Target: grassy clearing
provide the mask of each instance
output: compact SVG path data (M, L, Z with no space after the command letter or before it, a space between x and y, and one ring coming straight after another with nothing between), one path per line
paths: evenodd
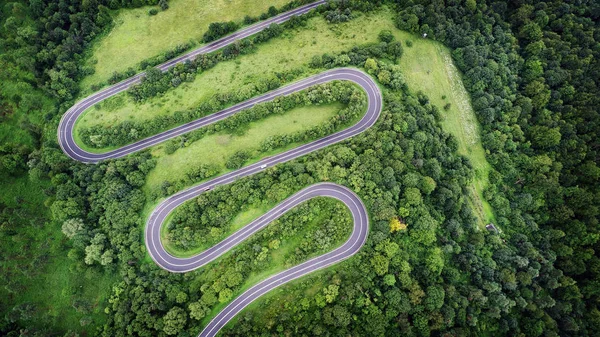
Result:
M163 144L154 149L153 154L157 159L157 165L148 175L144 189L148 192L159 189L163 181L183 179L186 172L193 168L203 164L217 165L225 172L225 163L229 157L238 151L243 150L253 153L253 157L257 157L260 144L269 137L277 135L293 134L319 125L331 118L341 108L341 104L331 104L319 106L309 106L293 109L283 115L273 116L249 124L246 132L242 135L233 135L226 133L220 133L206 136L187 147L178 150L170 155L166 155ZM299 144L291 144L288 148L294 147ZM278 148L277 153L283 150Z
M80 271L71 271L72 262L65 256L66 250L51 258L51 262L35 277L30 279L30 288L17 299L14 303L34 302L39 310L48 313L52 320L49 324L64 331L71 330L85 332L92 334L98 326L102 325L106 318L104 311L109 296L110 296L113 283L118 279L117 275L109 275L105 272L94 268L86 268ZM87 313L77 311L73 306L74 301L84 301L91 306L91 311ZM91 317L92 323L82 328L79 320L87 316ZM39 327L47 327L49 322L45 322ZM54 231L62 235L57 227Z
M42 328L51 327L60 331L72 330L90 334L94 332L97 326L101 326L105 321L104 307L112 285L117 277L108 273L99 271L95 268L85 268L79 271L73 262L67 256L66 238L61 233L60 225L46 222L48 209L43 206L46 198L41 191L50 185L48 181L32 182L26 177L14 179L0 179L0 188L3 192L0 196L0 201L10 207L15 207L17 202L21 203L22 210L27 213L28 225L15 228L17 235L11 236L11 240L3 241L0 254L8 258L2 261L3 267L10 271L17 269L32 270L26 273L17 273L12 276L23 280L13 280L25 287L16 293L9 293L4 287L0 287L0 298L6 299L12 306L24 303L33 303L40 314L47 313L47 319L40 320L35 317L29 324ZM90 308L90 312L77 312L72 305L76 300L86 302ZM39 267L29 268L27 264L32 262L37 256L41 256L42 262ZM92 323L81 328L80 319L86 316L91 316Z
M409 88L414 91L421 91L427 95L432 103L440 108L444 117L442 127L458 139L459 147L459 153L467 157L474 167L476 176L470 192L471 201L482 224L494 221L492 208L483 198L483 191L487 185L490 166L485 157L485 153L480 138L480 127L470 103L470 98L462 83L461 75L453 63L449 50L439 43L431 40L421 38L395 29L396 38L403 42L409 40L413 42L413 47L404 47L404 54L400 61L400 65L406 78ZM450 108L446 110L442 107L450 103Z
M101 104L101 108L91 108L86 111L78 123L77 128L95 125L111 126L127 120L143 120L195 107L215 94L242 90L268 75L293 69L306 65L314 55L320 55L326 52L333 53L344 51L354 46L377 41L377 33L384 29L393 29L392 12L384 10L377 13L364 14L350 22L332 25L320 17L316 17L309 20L306 27L295 30L287 31L280 37L258 46L256 52L238 57L235 61L223 62L197 76L195 81L183 84L159 97L153 98L142 104L137 104L125 93L120 94Z
M91 52L91 56L87 61L87 65L95 69L95 73L84 79L81 83L81 88L89 88L90 85L100 83L107 80L113 72L120 72L135 66L144 60L172 49L178 45L190 42L198 45L203 35L208 29L209 24L215 22L232 21L241 22L246 15L257 16L267 11L270 6L280 7L290 0L273 0L269 1L251 0L170 0L169 9L161 12L154 16L147 15L151 6L134 9L126 9L113 12L114 27L95 44Z

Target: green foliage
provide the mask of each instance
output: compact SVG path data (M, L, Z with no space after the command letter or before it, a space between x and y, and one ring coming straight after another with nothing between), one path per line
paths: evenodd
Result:
M172 307L163 318L163 325L164 323L163 331L168 335L176 335L180 333L183 329L187 321L187 314L182 308L176 307Z
M387 46L387 50L388 54L396 58L400 58L403 54L403 49L402 45L400 41L391 41L393 42L389 42Z
M246 151L239 151L229 158L225 164L225 166L229 169L237 169L241 167L242 167L245 162L250 156Z
M410 187L405 190L404 195L405 200L408 205L417 206L421 204L422 202L422 198L421 193L418 189L413 187Z
M484 142L488 159L496 171L491 172L490 186L485 193L498 216L497 223L507 235L506 245L531 263L533 256L553 256L535 262L527 272L518 261L508 262L506 249L493 252L497 265L496 272L502 277L489 290L501 283L504 290L502 296L494 297L495 309L479 319L502 334L552 335L589 334L588 321L597 305L583 297L566 295L590 289L586 284L598 274L588 267L595 259L584 252L597 246L597 239L590 229L595 227L598 209L591 206L591 198L576 205L569 199L574 195L582 196L597 190L597 180L590 181L579 167L589 158L589 140L598 138L597 117L588 114L599 103L597 86L588 86L597 76L579 70L597 67L590 62L597 52L590 52L599 45L596 38L582 39L583 34L597 35L597 27L593 24L595 16L585 11L592 8L585 5L577 10L559 1L543 1L530 4L504 7L505 11L492 5L493 13L485 13L481 5L471 1L464 12L459 6L452 6L426 13L418 4L400 10L397 25L419 33L425 31L452 47L455 61L464 73L465 86L472 96L473 105L483 127ZM487 32L472 27L490 25ZM569 237L586 238L585 241L564 239ZM517 291L526 296L513 296L512 291ZM485 42L480 33L493 39ZM579 128L584 119L589 127ZM567 62L560 55L570 55ZM536 272L551 276L541 277ZM546 318L541 320L529 315ZM540 298L535 304L533 298Z
M422 178L421 183L420 189L424 194L428 195L432 193L435 189L437 185L434 179L428 176Z
M372 267L376 274L382 276L386 274L387 274L389 266L389 260L380 254L375 254L371 259L371 261Z
M391 287L392 285L393 287L396 283L396 279L394 275L392 274L388 274L384 276L383 281L384 284Z
M306 132L270 140L262 144L263 151L268 151L294 142L305 141L309 136L313 138L330 133L336 130L348 120L354 120L362 110L364 102L364 96L353 86L347 83L330 83L317 86L310 89L284 97L278 98L271 102L267 102L241 112L226 120L194 132L185 136L188 143L196 140L207 134L223 131L239 132L246 123L263 119L271 115L281 114L294 108L311 105L344 101L350 103L347 108L339 111L338 116L343 116L343 118L336 117L321 127L308 130ZM175 126L204 116L217 111L229 105L230 101L223 101L223 97L231 97L233 103L243 99L232 95L217 95L197 108L187 111L180 111L170 116L163 116L149 121L139 122L124 122L109 129L98 126L90 128L83 128L79 131L79 135L87 145L101 148L110 145L122 145L130 143ZM232 166L227 168L234 168L236 163L240 164L250 157L239 154L229 159ZM169 143L168 152L173 152L183 144L179 139ZM275 81L273 85L266 86L263 90L275 89L279 84Z
M190 317L195 319L197 320L201 320L205 317L206 313L206 309L203 302L199 301L198 302L194 302L190 304L189 305Z
M389 30L384 30L380 32L378 36L380 41L387 43L388 43L392 42L395 38L391 31Z
M377 62L372 58L368 58L365 62L364 67L371 73L376 72L378 69Z
M343 1L329 1L326 5L322 7L323 14L326 20L331 23L336 23L347 22L353 18L352 13L350 6L353 5L349 2Z
M227 303L230 299L231 301L232 297L233 293L231 289L227 288L225 288L219 292L219 302L222 303Z
M339 286L334 284L333 284L323 289L324 296L325 294L326 303L330 303L334 302L339 293Z
M158 5L161 9L163 11L167 10L169 8L168 1L166 0L159 0L158 3Z
M559 127L553 128L549 128L545 126L539 126L537 125L530 128L531 138L532 142L535 147L545 149L554 147L560 144L561 139L561 135Z
M311 67L365 66L384 87L384 112L373 129L347 141L222 188L185 206L197 213L172 226L172 233L190 227L191 237L181 236L191 248L198 243L197 233L206 232L216 241L228 232L227 223L244 205L273 204L309 183L326 180L343 184L358 192L369 210L371 229L363 252L337 267L286 287L291 293L276 293L242 315L236 325L222 333L227 336L252 335L384 335L390 331L405 335L594 335L599 325L597 279L598 168L596 152L598 135L597 45L596 8L584 2L576 6L556 1L506 5L471 1L435 7L425 0L397 6L396 26L443 41L450 47L483 128L483 141L491 165L490 184L483 194L494 207L502 234L475 230L476 218L466 197L474 174L472 164L456 154L457 142L440 128L440 113L425 95L407 92L400 69L389 62L397 56L395 41L378 43L312 59ZM185 275L168 274L143 259L141 212L147 200L140 187L155 163L148 152L96 165L73 164L55 145L55 122L60 109L31 88L42 88L62 103L77 96L77 81L89 70L76 64L88 42L111 22L106 7L89 2L58 4L33 0L28 6L12 3L2 7L2 46L11 51L3 55L1 114L15 140L1 149L0 169L9 194L0 204L3 290L1 334L64 335L66 323L55 332L45 326L51 312L63 314L47 299L39 305L22 294L33 292L29 279L41 270L57 284L68 284L56 298L62 308L74 307L81 315L69 315L74 325L100 326L104 336L122 335L195 334L200 320L207 320L249 282L264 277L273 261L290 266L341 242L349 223L342 210L317 201L292 211L299 217L283 219L210 268ZM91 285L71 276L89 274L94 281L100 279L98 270L117 271L120 279L114 283L108 304L75 288ZM380 2L332 1L320 9L331 22L347 21L377 6ZM157 96L187 79L192 72L178 70L177 75L152 73L140 93ZM44 200L29 201L31 192L15 192L13 180L22 181L27 169L31 179L28 191L44 185L51 214L40 214ZM399 216L408 226L407 232L389 233L389 220ZM277 26L254 38L253 43L274 36L294 34ZM158 5L158 1L108 2L108 7ZM66 234L64 241L43 230L46 226ZM57 280L50 267L69 275L69 281ZM209 177L212 168L202 167L194 179ZM96 313L95 303L109 314L105 323ZM48 265L45 257L64 257L69 248L68 258ZM16 112L24 121L22 131L11 115ZM222 54L237 55L240 46L233 46ZM35 235L38 228L50 241ZM95 300L73 298L73 293Z
M202 38L203 42L209 42L213 41L230 33L238 29L239 25L232 21L227 22L216 22L209 25L208 31L204 34Z

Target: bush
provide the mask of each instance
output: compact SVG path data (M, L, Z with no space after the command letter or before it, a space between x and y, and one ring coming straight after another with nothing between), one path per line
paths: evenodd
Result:
M211 42L220 38L238 29L239 25L232 21L227 22L221 22L211 23L207 32L203 36L203 42Z
M335 23L346 22L352 19L352 14L350 9L346 7L346 9L342 11L343 10L338 9L327 11L324 13L325 17L326 20L331 23Z
M387 44L387 53L392 56L396 58L400 58L402 56L403 52L403 48L400 41L393 41Z
M258 19L259 18L253 17L246 15L244 18L243 22L245 25L249 25L254 23L258 21Z
M253 43L259 43L267 41L272 38L278 36L282 34L284 29L281 25L273 23L267 28L255 35L253 39Z
M309 64L310 67L313 68L320 68L323 64L322 59L320 55L314 55L311 60Z
M129 67L125 72L117 73L119 72L114 72L108 80L108 83L112 85L130 77L134 76L137 72L131 67Z
M388 43L392 42L395 38L390 30L383 30L379 33L379 37L378 35L380 41Z
M168 9L169 7L167 0L160 0L158 4L162 11L164 11Z
M246 151L238 151L230 157L227 161L225 165L227 169L237 169L243 166L243 165L250 156Z
M279 12L277 8L273 6L270 6L268 10L268 15L272 17L277 15L278 13L279 15Z
M150 16L154 16L154 15L158 14L158 10L154 8L153 8L149 10L148 13Z

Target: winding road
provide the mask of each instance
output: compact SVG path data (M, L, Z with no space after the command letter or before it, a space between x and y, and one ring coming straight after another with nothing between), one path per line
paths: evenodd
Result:
M61 119L58 131L59 144L65 153L74 160L86 163L96 163L104 160L122 157L224 119L259 103L268 101L280 96L300 91L315 85L336 80L350 81L360 86L367 94L367 112L359 122L343 130L220 176L177 193L167 198L156 207L147 221L145 231L145 244L151 257L159 266L167 271L181 273L202 267L229 251L255 233L299 204L318 196L335 198L344 203L351 212L353 220L353 230L349 239L336 249L272 276L252 287L235 299L217 315L198 336L215 336L222 327L249 304L264 294L283 284L346 259L357 253L364 244L367 236L369 224L366 208L358 196L346 187L331 183L321 183L310 186L288 198L260 217L204 252L188 258L176 258L166 251L160 240L160 230L170 213L180 205L217 186L231 183L240 178L258 173L276 164L286 162L347 139L368 129L378 120L382 107L381 91L371 77L358 69L340 68L321 73L293 83L210 115L109 152L101 153L91 153L79 148L73 137L75 122L86 109L107 98L124 91L143 77L142 73L105 89L82 100L69 109ZM226 37L158 66L163 72L178 63L190 60L200 54L214 51L238 39L252 35L274 23L281 23L296 15L304 14L325 1L317 1L248 27Z

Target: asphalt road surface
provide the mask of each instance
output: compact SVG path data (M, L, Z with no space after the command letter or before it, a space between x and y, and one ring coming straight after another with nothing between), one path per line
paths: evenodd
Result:
M215 336L222 327L249 304L274 288L310 273L349 258L360 250L366 239L369 225L366 208L358 196L345 187L330 183L321 183L310 186L285 200L262 216L202 253L188 258L176 258L166 251L160 240L160 230L169 214L180 205L217 186L231 183L242 177L253 175L279 163L286 162L347 139L368 129L378 120L382 107L381 91L370 76L360 70L351 68L340 68L327 71L293 83L218 112L115 150L98 154L86 152L77 145L73 138L73 129L76 120L87 108L138 83L143 74L139 74L82 100L67 111L61 120L58 132L59 143L64 152L75 160L87 163L96 163L103 160L122 157L155 145L177 136L219 121L262 102L303 90L314 85L336 80L350 81L360 86L367 94L367 112L361 120L351 127L228 173L182 191L165 199L151 214L145 227L145 243L151 258L162 268L171 272L186 272L202 267L229 251L255 233L299 204L318 196L331 197L339 200L347 206L353 216L353 230L349 239L341 246L332 251L272 276L249 289L235 299L225 308L205 327L200 336ZM325 1L318 1L252 26L163 64L157 68L165 70L180 62L192 59L199 54L213 51L223 47L237 39L249 36L267 27L272 23L280 23L295 15L303 14Z

